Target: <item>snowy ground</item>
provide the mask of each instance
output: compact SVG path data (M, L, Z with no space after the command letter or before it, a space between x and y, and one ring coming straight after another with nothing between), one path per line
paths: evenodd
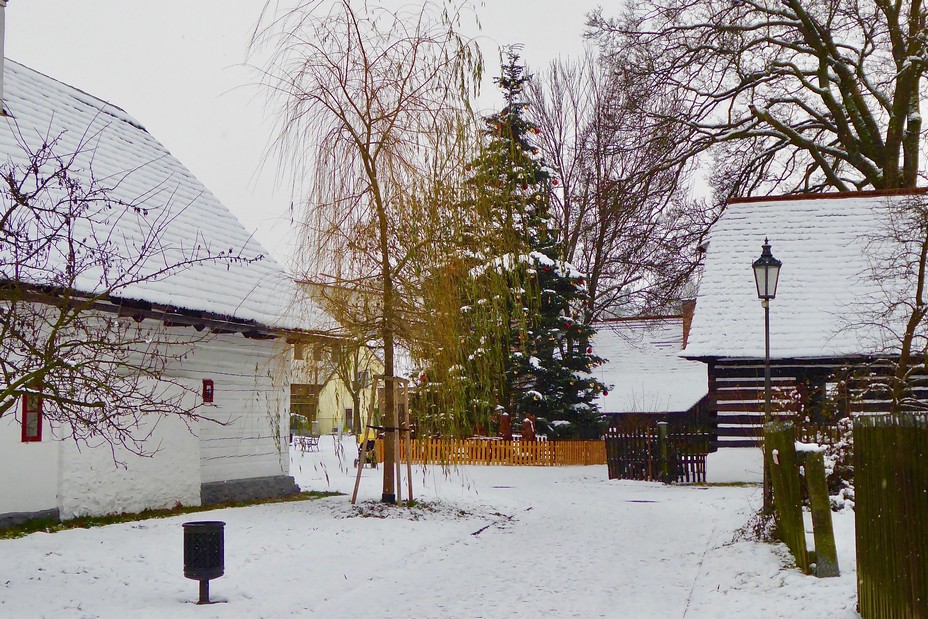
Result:
M0 541L0 617L363 617L484 618L541 617L713 618L730 616L776 618L856 618L852 513L839 513L835 518L842 577L818 580L793 569L784 547L733 540L759 502L758 487L670 487L651 483L607 481L605 467L520 468L512 467L469 467L447 476L436 468L414 470L416 496L428 506L411 510L381 510L379 471L364 470L360 509L352 508L347 497L205 512L194 515ZM213 606L196 607L197 584L182 577L182 521L212 519L226 520L226 576L212 582ZM292 471L304 489L350 491L354 481L351 457L339 464L332 439L323 438L321 453L292 454ZM734 466L744 464L739 457L720 460Z

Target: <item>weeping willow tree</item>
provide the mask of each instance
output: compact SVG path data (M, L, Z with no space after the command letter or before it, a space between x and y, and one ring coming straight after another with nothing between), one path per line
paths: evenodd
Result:
M480 77L482 66L478 48L456 30L467 5L434 1L393 11L345 0L328 1L314 0L283 9L269 1L253 39L253 50L271 50L263 80L278 108L276 150L283 163L293 169L306 206L301 254L303 277L311 280L323 273L343 289L359 291L352 299L364 298L369 312L360 324L353 324L350 310L336 316L355 337L376 337L384 361L385 459L382 501L395 502L394 433L398 425L394 405L395 345L412 336L411 326L421 322L414 309L421 298L402 288L407 275L427 252L433 237L419 234L430 213L416 207L431 203L418 192L437 183L421 180L434 174L437 138L467 107L467 99Z

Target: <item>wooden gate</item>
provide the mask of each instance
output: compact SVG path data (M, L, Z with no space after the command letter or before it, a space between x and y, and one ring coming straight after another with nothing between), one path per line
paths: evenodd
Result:
M613 415L606 432L606 453L609 479L631 479L635 480L694 483L704 483L706 479L706 457L712 446L712 436L707 429L687 424L685 419L668 416L630 415ZM661 433L658 423L666 420L666 434Z

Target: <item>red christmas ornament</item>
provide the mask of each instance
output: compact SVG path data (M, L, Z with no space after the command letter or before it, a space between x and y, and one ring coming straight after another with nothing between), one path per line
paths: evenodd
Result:
M533 128L533 132L536 134L540 134L541 132L541 130L540 129L536 127L537 128Z
M604 390L603 392L603 396L608 396L608 391Z
M552 184L555 186L557 186L559 181L555 178L554 180L553 178Z
M547 272L551 271L551 267L546 265L543 268L543 270Z
M587 350L587 352L588 354L592 354L593 350L592 347L588 347Z
M522 188L523 190L527 190L528 189L528 185L526 184L522 184Z
M585 282L584 278L578 278L580 279L578 281L579 285L584 285L585 283Z

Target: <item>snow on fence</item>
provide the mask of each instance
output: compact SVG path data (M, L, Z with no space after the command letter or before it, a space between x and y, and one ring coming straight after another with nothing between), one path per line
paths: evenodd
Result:
M599 465L606 464L605 443L601 440L515 441L476 438L472 439L418 439L411 442L412 463L419 464L496 465L533 466ZM400 457L404 462L407 456L405 442L401 442ZM378 440L377 449L378 460L382 462L382 445Z
M863 619L890 618L911 619L928 617L928 413L902 413L895 415L863 415L855 417L853 430L856 501L855 508L859 610Z

